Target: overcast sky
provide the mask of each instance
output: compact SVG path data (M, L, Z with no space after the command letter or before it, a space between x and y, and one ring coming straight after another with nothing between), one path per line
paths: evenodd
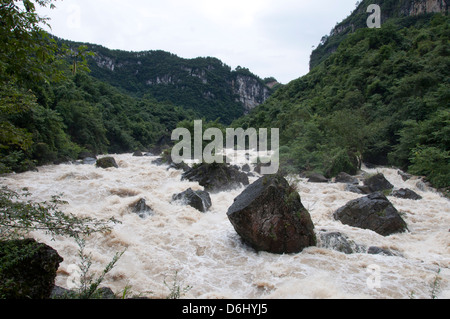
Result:
M99 44L111 49L118 49L130 51L162 50L170 52L184 58L190 58L210 56L218 58L234 69L239 65L248 68L254 73L262 78L272 76L282 83L287 83L309 72L309 59L313 46L317 46L324 35L328 34L334 26L348 16L355 8L356 0L168 0L59 0L55 2L57 8L52 10L39 10L40 14L51 18L52 34L65 39Z

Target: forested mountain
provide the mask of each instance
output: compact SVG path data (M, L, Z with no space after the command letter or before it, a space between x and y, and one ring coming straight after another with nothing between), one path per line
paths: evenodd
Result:
M340 172L355 173L362 161L373 164L393 165L415 174L424 175L437 187L448 187L450 183L450 49L449 45L450 31L450 18L442 13L408 15L391 15L388 10L393 1L380 1L385 16L395 16L384 20L380 29L356 28L345 33L331 35L324 43L336 43L336 52L325 52L319 57L321 48L312 56L314 66L310 73L281 88L270 98L249 115L238 120L232 125L247 127L279 127L281 136L281 159L284 169L292 172L318 171L331 178ZM371 2L363 1L353 15L344 21L354 21ZM431 1L410 1L418 5L427 4ZM394 1L399 5L408 1Z
M145 97L149 96L160 101L169 101L186 109L192 110L200 117L204 117L208 120L215 120L219 118L222 123L228 124L249 111L266 100L273 91L274 79L263 80L245 68L239 67L233 70L217 58L210 57L190 59L185 59L164 51L131 52L118 50L111 50L98 45L71 42L59 39L60 42L74 48L85 46L93 55L87 59L93 77L110 84L136 97ZM267 81L271 82L269 87Z
M448 13L448 6L447 1L443 0L380 0L375 3L381 7L381 23L383 24L391 19L402 18L396 22L405 27L413 25L417 22L417 18L422 19L424 14L443 13ZM329 35L323 36L319 45L311 54L310 67L313 68L319 64L336 51L339 45L347 36L359 29L367 27L368 12L368 6L376 2L364 0L365 1L358 1L355 11L332 29Z
M276 81L272 78L266 83L246 69L240 67L233 71L216 58L183 59L164 51L152 51L137 53L110 50L96 45L87 45L56 39L41 29L48 21L37 14L35 6L52 6L52 0L2 1L0 16L0 173L13 171L20 172L39 165L76 159L81 152L89 151L96 154L129 152L139 149L144 150L150 148L162 138L167 138L180 121L203 118L228 123L265 100L271 92L270 88Z

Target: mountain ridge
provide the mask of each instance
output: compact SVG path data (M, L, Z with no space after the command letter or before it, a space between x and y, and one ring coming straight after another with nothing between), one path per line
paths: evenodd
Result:
M211 57L199 57L191 59L182 58L172 53L161 50L137 51L112 50L97 44L82 43L59 39L59 41L71 47L87 46L88 51L93 52L94 56L88 58L88 63L92 76L108 83L138 97L148 96L161 101L167 100L177 105L194 111L200 116L210 120L220 118L221 122L227 124L245 114L265 101L276 89L267 82L245 68L239 66L234 70L217 58Z

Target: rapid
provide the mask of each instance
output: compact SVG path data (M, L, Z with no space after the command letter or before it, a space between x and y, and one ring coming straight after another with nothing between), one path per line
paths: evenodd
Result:
M113 155L120 168L101 169L91 165L64 164L40 167L38 171L0 176L0 185L19 191L26 186L32 195L30 199L38 202L50 200L53 195L62 195L61 199L68 202L60 210L82 217L105 219L113 217L121 221L107 234L95 234L87 239L85 251L92 255L92 272L101 272L117 252L125 252L103 283L119 295L126 288L134 294L155 298L164 298L170 293L167 283L171 283L175 275L181 287L192 287L184 297L198 299L222 298L239 299L307 299L311 298L408 299L450 298L450 201L431 188L418 187L418 178L404 181L394 168L362 169L370 174L380 172L397 188L409 188L424 198L419 201L388 197L408 225L409 232L384 237L374 232L344 225L333 218L333 213L348 202L362 196L345 190L345 185L337 183L313 184L299 177L290 177L290 182L297 183L302 202L311 214L317 235L323 230L343 233L352 241L361 246L375 246L394 251L396 256L372 255L365 252L346 254L321 246L320 237L316 247L311 247L298 254L278 255L255 251L243 244L227 217L227 210L244 188L210 195L213 205L208 213L201 213L193 208L172 201L172 195L189 189L197 190L204 189L196 183L181 180L182 171L152 164L156 157L134 157L130 154ZM64 259L59 268L56 285L69 288L74 265L79 264L78 245L73 239L62 237L53 238L41 232L33 232L32 236L39 241L52 246ZM133 213L130 206L142 197L155 213L144 219ZM250 184L259 177L250 177Z

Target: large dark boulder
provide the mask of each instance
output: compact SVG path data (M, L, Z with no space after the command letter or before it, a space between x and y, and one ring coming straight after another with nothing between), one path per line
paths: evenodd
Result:
M369 229L374 231L381 235L386 236L396 233L400 233L407 230L407 225L401 217L396 209L380 191L361 198L351 201L334 213L334 218L347 225L364 229Z
M190 206L202 212L207 212L210 207L212 206L212 202L209 193L205 191L194 191L190 188L183 193L173 195L172 200L177 201L181 201Z
M206 189L204 191L213 192L225 191L249 185L249 180L247 174L239 170L237 167L226 164L215 163L209 164L204 163L197 165L195 165L182 175L182 180L188 180L192 182L197 182Z
M112 157L104 157L102 158L97 160L96 165L97 167L105 169L108 168L113 167L117 168L119 167L114 158Z
M377 192L381 191L382 192L388 190L392 190L394 187L385 177L382 173L378 173L378 174L371 176L367 177L364 181L364 185L368 187L369 188L371 192Z
M0 242L0 297L7 299L49 299L53 290L57 271L60 264L63 260L54 249L46 245L37 243L35 240L29 239L21 240Z
M246 243L258 251L265 251L278 254L289 253L296 253L300 252L307 247L316 245L317 242L314 230L314 226L309 213L302 204L299 193L289 185L285 178L279 175L269 175L261 178L251 185L240 195L236 198L234 203L229 209L227 214L229 219L237 232Z

